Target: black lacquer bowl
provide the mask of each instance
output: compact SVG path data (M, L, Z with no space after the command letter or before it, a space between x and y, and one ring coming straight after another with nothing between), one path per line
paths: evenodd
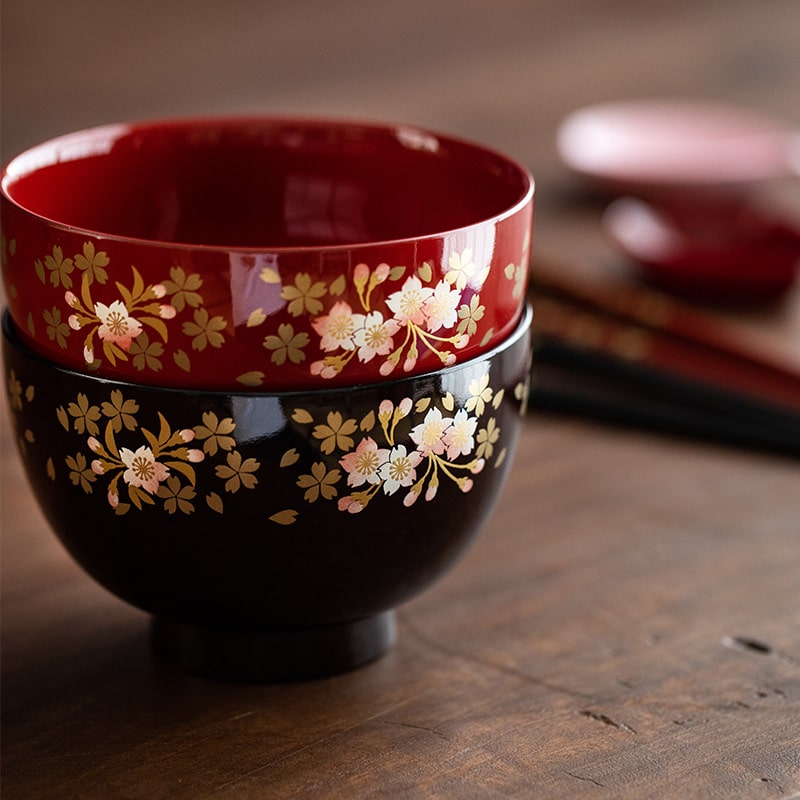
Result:
M59 367L30 352L19 340L7 313L3 319L5 379L20 454L36 498L54 531L78 563L110 592L153 615L153 644L159 653L188 670L227 679L274 680L309 678L351 669L384 653L394 639L394 608L427 587L464 551L491 511L509 470L527 400L531 312L529 308L512 336L485 355L430 374L339 389L275 393L196 392L113 381Z

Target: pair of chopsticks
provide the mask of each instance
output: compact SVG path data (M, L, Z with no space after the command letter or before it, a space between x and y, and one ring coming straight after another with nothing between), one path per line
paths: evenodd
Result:
M644 428L669 433L800 456L800 364L782 363L773 353L761 351L735 328L694 307L656 291L637 286L614 286L586 282L548 262L533 260L528 291L534 307L533 360L531 395L531 408L585 416L607 422Z

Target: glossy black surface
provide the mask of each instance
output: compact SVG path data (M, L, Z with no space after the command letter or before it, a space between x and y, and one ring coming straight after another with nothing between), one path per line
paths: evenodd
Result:
M349 623L389 611L427 586L463 552L490 513L511 463L527 392L530 312L514 335L489 355L430 375L324 392L253 394L196 393L118 383L60 369L25 350L16 337L7 315L4 321L5 380L21 455L33 490L54 531L78 563L103 586L125 600L171 623L247 634ZM415 482L390 493L376 472L361 482L350 468L359 449L379 460L403 445L410 454L425 422L473 426L461 452L428 453L417 462ZM407 412L394 426L381 424L388 403ZM360 498L364 507L355 513L348 498ZM157 473L137 487L137 473ZM419 489L414 502L406 505L415 484Z

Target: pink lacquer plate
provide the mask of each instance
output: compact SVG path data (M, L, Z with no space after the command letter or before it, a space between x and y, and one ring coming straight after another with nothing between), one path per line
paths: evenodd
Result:
M529 171L502 154L472 143L411 127L338 121L264 118L222 118L111 125L64 136L27 150L9 163L2 175L3 275L10 312L28 346L61 366L141 383L205 389L294 389L353 384L437 370L489 350L513 331L523 310L532 223L534 185Z
M665 99L650 99L602 103L575 110L564 119L558 130L557 145L562 160L572 171L605 190L632 194L653 199L684 192L739 193L765 181L785 176L797 171L800 154L800 137L787 124L764 113L717 101Z

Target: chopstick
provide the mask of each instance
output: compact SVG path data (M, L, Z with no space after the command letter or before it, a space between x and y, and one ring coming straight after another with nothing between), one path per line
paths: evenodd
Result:
M529 290L534 305L535 329L541 333L630 361L638 362L748 395L753 395L800 412L800 365L782 363L773 354L765 352L744 338L738 330L702 311L656 291L636 286L620 286L608 287L584 282L546 262L535 262L532 268Z
M650 290L624 287L620 290L585 285L578 280L556 277L534 264L529 292L534 304L533 360L531 406L543 410L577 414L607 421L770 450L800 456L800 374L770 358L764 358L728 333L714 318Z

